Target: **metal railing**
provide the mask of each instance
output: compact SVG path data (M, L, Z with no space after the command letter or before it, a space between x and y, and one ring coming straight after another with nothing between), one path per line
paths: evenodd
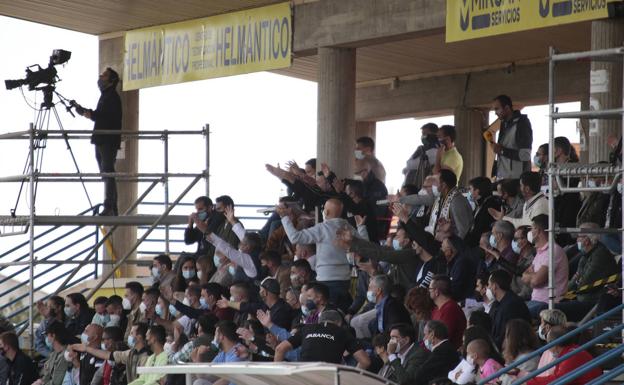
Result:
M605 373L601 376L593 380L586 384L587 385L601 385L606 383L614 379L619 376L624 374L624 364L622 364L618 366Z
M600 322L624 310L624 304L621 304L616 307L606 312L587 323L550 342L542 347L528 354L506 366L497 372L479 381L478 385L484 385L490 381L499 377L518 367L520 365L540 355L547 350L562 343L570 338L579 334ZM558 358L544 367L532 372L528 375L513 382L512 385L517 385L521 384L566 360L582 350L585 350L593 346L597 343L616 333L624 331L624 323L619 325L608 331L596 337L574 350Z

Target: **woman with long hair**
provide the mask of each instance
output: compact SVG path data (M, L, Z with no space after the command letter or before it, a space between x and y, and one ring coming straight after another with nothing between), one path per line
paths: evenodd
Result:
M540 345L538 337L532 327L527 321L520 319L511 319L506 326L505 338L503 342L503 356L505 360L505 364L508 365L537 349ZM522 377L533 370L537 369L539 361L539 355L520 365L509 374L506 374L501 377L502 383L504 385L510 384L518 378Z

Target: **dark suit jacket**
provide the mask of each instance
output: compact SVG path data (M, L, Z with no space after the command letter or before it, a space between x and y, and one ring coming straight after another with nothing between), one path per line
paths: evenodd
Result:
M491 230L491 226L495 219L489 214L488 209L493 208L500 211L502 202L498 197L491 195L481 201L474 213L474 220L473 225L465 238L466 245L470 247L478 247L480 238L483 233Z
M392 326L399 323L411 323L411 319L407 310L403 304L395 298L388 296L383 309L383 332L389 332ZM373 335L378 333L378 323L377 317L370 322L369 327Z
M402 385L405 384L412 384L417 380L415 376L426 361L430 354L428 350L421 346L416 341L405 357L403 365L398 358L391 362L387 378Z
M501 349L505 334L506 325L509 320L514 319L523 319L530 323L531 321L531 317L528 309L524 301L517 295L509 290L505 295L500 302L495 302L490 312L490 315L492 319L492 336L499 349Z
M417 385L426 385L433 379L441 377L447 378L449 372L457 366L460 361L459 354L453 346L450 341L446 340L431 352L426 360L414 374L413 377L414 381L410 384Z

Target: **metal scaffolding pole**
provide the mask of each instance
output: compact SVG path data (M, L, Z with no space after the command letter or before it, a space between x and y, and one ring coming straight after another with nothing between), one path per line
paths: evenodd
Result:
M88 301L104 284L114 273L132 254L136 249L149 235L153 231L155 227L159 225L163 218L165 218L169 213L186 195L197 183L201 178L201 176L197 176L166 210L150 227L143 235L117 263L113 266L111 270L103 275L99 283L93 288L89 292L86 297Z
M209 198L210 190L209 174L210 164L210 133L209 128L210 128L209 124L206 124L203 131L205 136L205 143L206 163L205 172L206 176L205 181L205 195Z
M35 201L35 157L34 159L35 146L34 142L35 138L35 133L34 124L31 124L29 134L29 159L30 167L29 190L30 203L29 234L30 235L29 250L30 254L29 259L30 264L29 269L29 322L30 344L31 350L34 350L34 328L33 324L34 312L34 263L35 259L34 250L34 245Z
M553 310L555 299L555 275L554 252L555 233L554 208L554 171L555 166L554 157L554 120L553 115L555 112L554 101L555 77L555 61L549 60L549 95L548 99L550 116L549 123L548 176L548 185L550 196L548 200L548 211L549 215L548 222L548 256L549 260L548 269L548 293L549 295L548 308ZM555 53L554 47L550 47L549 51L551 58Z
M164 155L164 174L169 174L169 139L167 130L163 133ZM169 180L166 176L164 179L164 205L165 211L169 204ZM169 237L170 235L169 230L169 226L170 225L166 224L165 229L165 251L168 255L170 251Z

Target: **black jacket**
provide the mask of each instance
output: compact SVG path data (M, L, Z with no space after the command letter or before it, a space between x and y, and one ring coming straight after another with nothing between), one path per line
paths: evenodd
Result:
M524 301L517 295L511 291L508 291L499 303L497 300L493 305L490 314L492 321L492 336L499 349L502 349L502 345L505 335L506 326L508 321L514 319L523 319L530 323L531 321L531 317L528 309Z
M390 328L395 324L404 323L411 324L411 318L403 303L391 296L388 296L383 308L383 318L382 323L384 332L390 332ZM373 335L378 333L378 320L376 316L369 325L369 330L374 331Z
M433 379L440 377L446 378L449 372L459 364L460 360L458 352L453 346L450 341L446 340L433 350L427 359L413 375L414 381L410 384L417 385L426 385Z
M25 354L19 349L13 361L10 361L7 357L7 361L9 368L8 385L29 385L38 379L38 370L32 359Z
M401 360L398 358L390 362L390 369L387 378L402 385L409 385L418 380L415 376L426 361L430 354L430 352L415 342L404 359L403 364L401 364Z
M116 91L115 87L109 87L102 92L97 105L96 110L91 111L91 118L94 122L94 131L101 130L121 130L122 126L122 109L120 97ZM120 148L121 139L121 135L97 135L93 134L91 138L91 143L99 145L110 145L117 149Z
M500 211L502 203L498 197L491 195L480 200L474 214L474 220L473 225L465 237L465 244L470 247L475 247L479 245L479 241L482 234L491 230L492 223L496 220L489 214L488 209L493 208Z
M269 311L271 320L274 324L282 328L287 329L291 327L293 315L294 313L292 308L280 297L275 304L270 308L263 302L240 302L240 312L249 314L255 316L258 310Z
M76 317L68 318L65 323L65 326L69 335L75 336L79 336L91 322L95 313L93 309L89 308L84 308Z
M448 264L447 271L451 281L451 287L452 297L455 301L460 302L464 300L474 292L476 277L476 267L468 256L466 256L466 249L458 252Z

